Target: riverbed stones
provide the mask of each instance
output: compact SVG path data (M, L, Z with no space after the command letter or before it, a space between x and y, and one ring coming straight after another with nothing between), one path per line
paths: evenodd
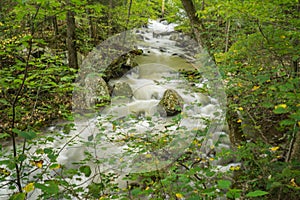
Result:
M175 90L171 89L167 89L164 93L162 98L159 103L159 107L160 107L166 112L167 116L173 116L179 113L180 113L183 108L183 99Z

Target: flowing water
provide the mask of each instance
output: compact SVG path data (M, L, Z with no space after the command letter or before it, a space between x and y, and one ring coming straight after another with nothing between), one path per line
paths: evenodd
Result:
M98 46L86 59L81 68L89 66L98 61L92 60L103 58L104 53L108 51L107 45L117 46L118 50L121 42L126 40L125 47L133 46L142 49L144 53L136 58L137 67L129 71L120 78L115 80L111 80L109 84L114 85L118 84L130 87L129 96L122 97L116 93L121 92L112 90L112 100L110 105L103 109L83 116L74 109L75 123L74 130L67 134L60 132L60 138L55 138L55 142L46 144L59 150L59 155L56 162L68 168L76 168L88 155L89 159L84 161L92 170L93 179L82 177L80 181L77 176L68 181L87 186L91 181L98 182L101 178L99 173L111 172L116 173L121 177L129 173L145 172L166 168L185 152L195 137L200 137L197 133L202 132L203 141L201 154L208 157L212 150L217 151L221 148L230 148L230 144L227 131L224 122L226 98L217 69L204 51L190 38L173 30L176 25L150 20L148 27L135 30L114 37ZM183 98L184 104L180 115L170 117L159 108L159 103L167 89L173 89ZM202 77L195 83L187 82L179 71L183 69L200 71ZM121 51L106 54L106 60L102 62L106 65L125 52ZM41 145L31 148L31 152L35 155L36 149L46 149L46 145ZM86 69L82 69L77 82L78 84L87 73ZM213 148L217 142L221 142L218 147ZM74 102L78 104L75 92ZM32 194L31 200L35 198L36 194ZM204 94L198 91L206 91ZM6 193L2 189L1 193Z

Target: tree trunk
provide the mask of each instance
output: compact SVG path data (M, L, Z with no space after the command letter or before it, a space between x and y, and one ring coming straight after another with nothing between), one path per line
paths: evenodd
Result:
M295 160L300 161L300 131L298 131L295 137L296 137L295 140L293 151L291 157L292 160Z
M161 14L161 18L164 18L165 8L165 0L162 0Z
M86 9L86 12L88 16L89 24L89 36L91 39L93 44L96 45L97 45L97 37L96 28L94 22L92 15L91 17L92 14L90 10L91 9Z
M230 33L229 35L230 29L230 19L228 19L226 25L226 35L225 48L225 52L229 51L228 50L229 44L229 39Z
M200 46L206 49L211 57L214 58L212 54L211 53L211 46L209 38L209 36L207 33L207 31L204 25L199 19L196 15L196 10L193 1L189 0L181 0L183 6L187 14L193 29L196 39Z
M58 24L56 15L52 16L52 22L55 36L58 36L59 32Z
M128 27L130 19L132 4L132 0L130 0L130 1L127 14L126 28L127 30L128 28Z
M73 68L78 69L77 53L76 46L76 45L75 22L74 12L70 10L68 11L67 12L67 43L68 59L69 67Z

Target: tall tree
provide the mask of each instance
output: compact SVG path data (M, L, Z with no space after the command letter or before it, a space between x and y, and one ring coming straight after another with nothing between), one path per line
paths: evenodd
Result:
M69 66L73 68L78 69L77 51L76 48L76 35L75 16L75 12L71 10L70 11L71 5L71 4L69 0L68 1L68 7L69 7L66 15L67 25L67 38L66 43L67 41L68 60Z
M207 31L204 25L201 20L197 17L196 13L196 9L194 4L193 1L189 0L181 0L183 6L186 12L192 26L194 34L198 43L204 48L208 51L208 52L212 57L211 51L211 47L209 35L208 36Z

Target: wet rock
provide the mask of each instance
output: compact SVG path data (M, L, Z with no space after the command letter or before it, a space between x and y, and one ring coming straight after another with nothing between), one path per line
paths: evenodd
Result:
M169 38L171 40L175 41L179 40L179 34L177 33L172 33Z
M103 78L98 74L94 73L92 73L87 76L84 81L85 85L85 99L87 108L100 107L107 105L110 101L110 97L109 90L107 84Z
M128 83L124 82L118 82L113 85L112 94L112 96L119 96L131 98L133 95L133 93L132 89Z
M183 99L175 90L171 89L167 89L164 93L164 94L162 98L159 103L159 106L166 112L167 116L173 116L181 112L181 111L183 107Z
M163 47L159 47L159 51L162 52L167 52L167 48Z

